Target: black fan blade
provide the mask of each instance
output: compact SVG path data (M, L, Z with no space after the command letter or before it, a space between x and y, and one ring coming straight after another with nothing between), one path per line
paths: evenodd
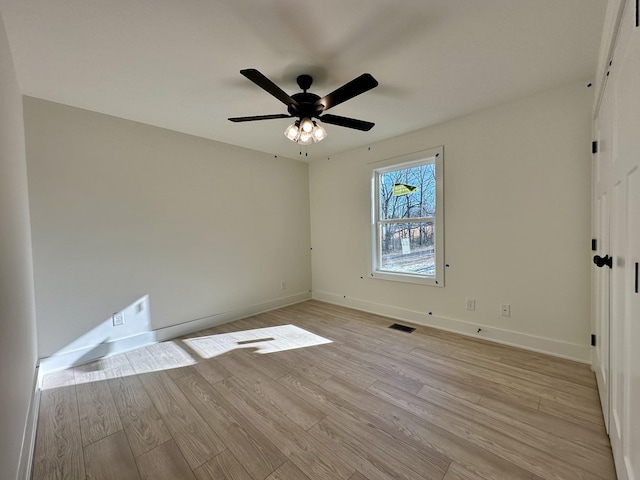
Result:
M227 119L233 122L242 122L273 119L286 118L291 118L291 115L283 114L272 114L270 115L250 116L229 118Z
M375 125L374 123L356 119L328 114L318 117L322 122L340 126L364 131L369 131Z
M378 83L373 76L368 73L365 73L325 96L315 102L315 106L324 105L323 112L331 108L371 89L376 87Z
M295 107L299 107L298 102L291 97L265 76L262 73L255 69L245 69L240 71L240 73L260 87L275 97L283 103L287 105L294 105Z

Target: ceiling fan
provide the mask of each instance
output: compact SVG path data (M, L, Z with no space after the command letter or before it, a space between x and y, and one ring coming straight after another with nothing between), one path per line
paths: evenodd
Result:
M305 145L320 141L326 137L326 130L313 119L326 123L368 132L373 127L375 123L356 119L323 113L331 108L371 89L376 87L378 83L372 75L365 73L335 90L322 98L308 91L314 79L309 75L301 75L297 77L297 84L303 91L290 96L260 72L255 69L243 69L240 73L286 105L288 114L276 114L228 118L233 122L242 122L295 117L299 118L284 131L285 136L294 142Z

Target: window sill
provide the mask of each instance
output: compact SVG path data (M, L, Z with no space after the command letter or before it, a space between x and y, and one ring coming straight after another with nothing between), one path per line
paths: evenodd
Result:
M369 278L374 279L393 281L407 283L417 284L438 287L444 287L444 281L437 279L434 277L403 273L397 273L378 271L376 271L371 273Z

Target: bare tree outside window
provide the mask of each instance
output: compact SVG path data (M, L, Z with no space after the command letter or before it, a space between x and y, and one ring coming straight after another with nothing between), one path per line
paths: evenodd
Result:
M434 273L435 266L434 237L434 221L408 221L412 219L422 220L435 216L436 194L435 164L431 163L414 167L382 173L379 177L379 214L381 220L395 220L395 223L381 223L381 238L382 270L429 275Z

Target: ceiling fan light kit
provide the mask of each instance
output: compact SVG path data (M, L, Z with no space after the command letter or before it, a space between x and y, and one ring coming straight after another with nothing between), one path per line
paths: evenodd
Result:
M326 130L315 122L305 117L302 121L299 120L287 127L284 133L285 137L294 142L303 145L308 145L312 143L316 143L326 138L327 134Z
M286 105L288 114L275 114L255 116L228 118L233 122L239 122L298 117L296 121L285 129L284 134L288 139L301 145L307 145L321 141L327 136L326 130L313 119L319 120L325 123L363 131L368 131L373 127L374 123L351 118L328 114L324 114L325 111L341 103L376 87L379 83L368 73L363 74L322 98L312 93L307 92L313 81L312 77L308 75L301 75L297 77L297 82L303 92L294 94L290 96L256 69L244 69L240 73Z

